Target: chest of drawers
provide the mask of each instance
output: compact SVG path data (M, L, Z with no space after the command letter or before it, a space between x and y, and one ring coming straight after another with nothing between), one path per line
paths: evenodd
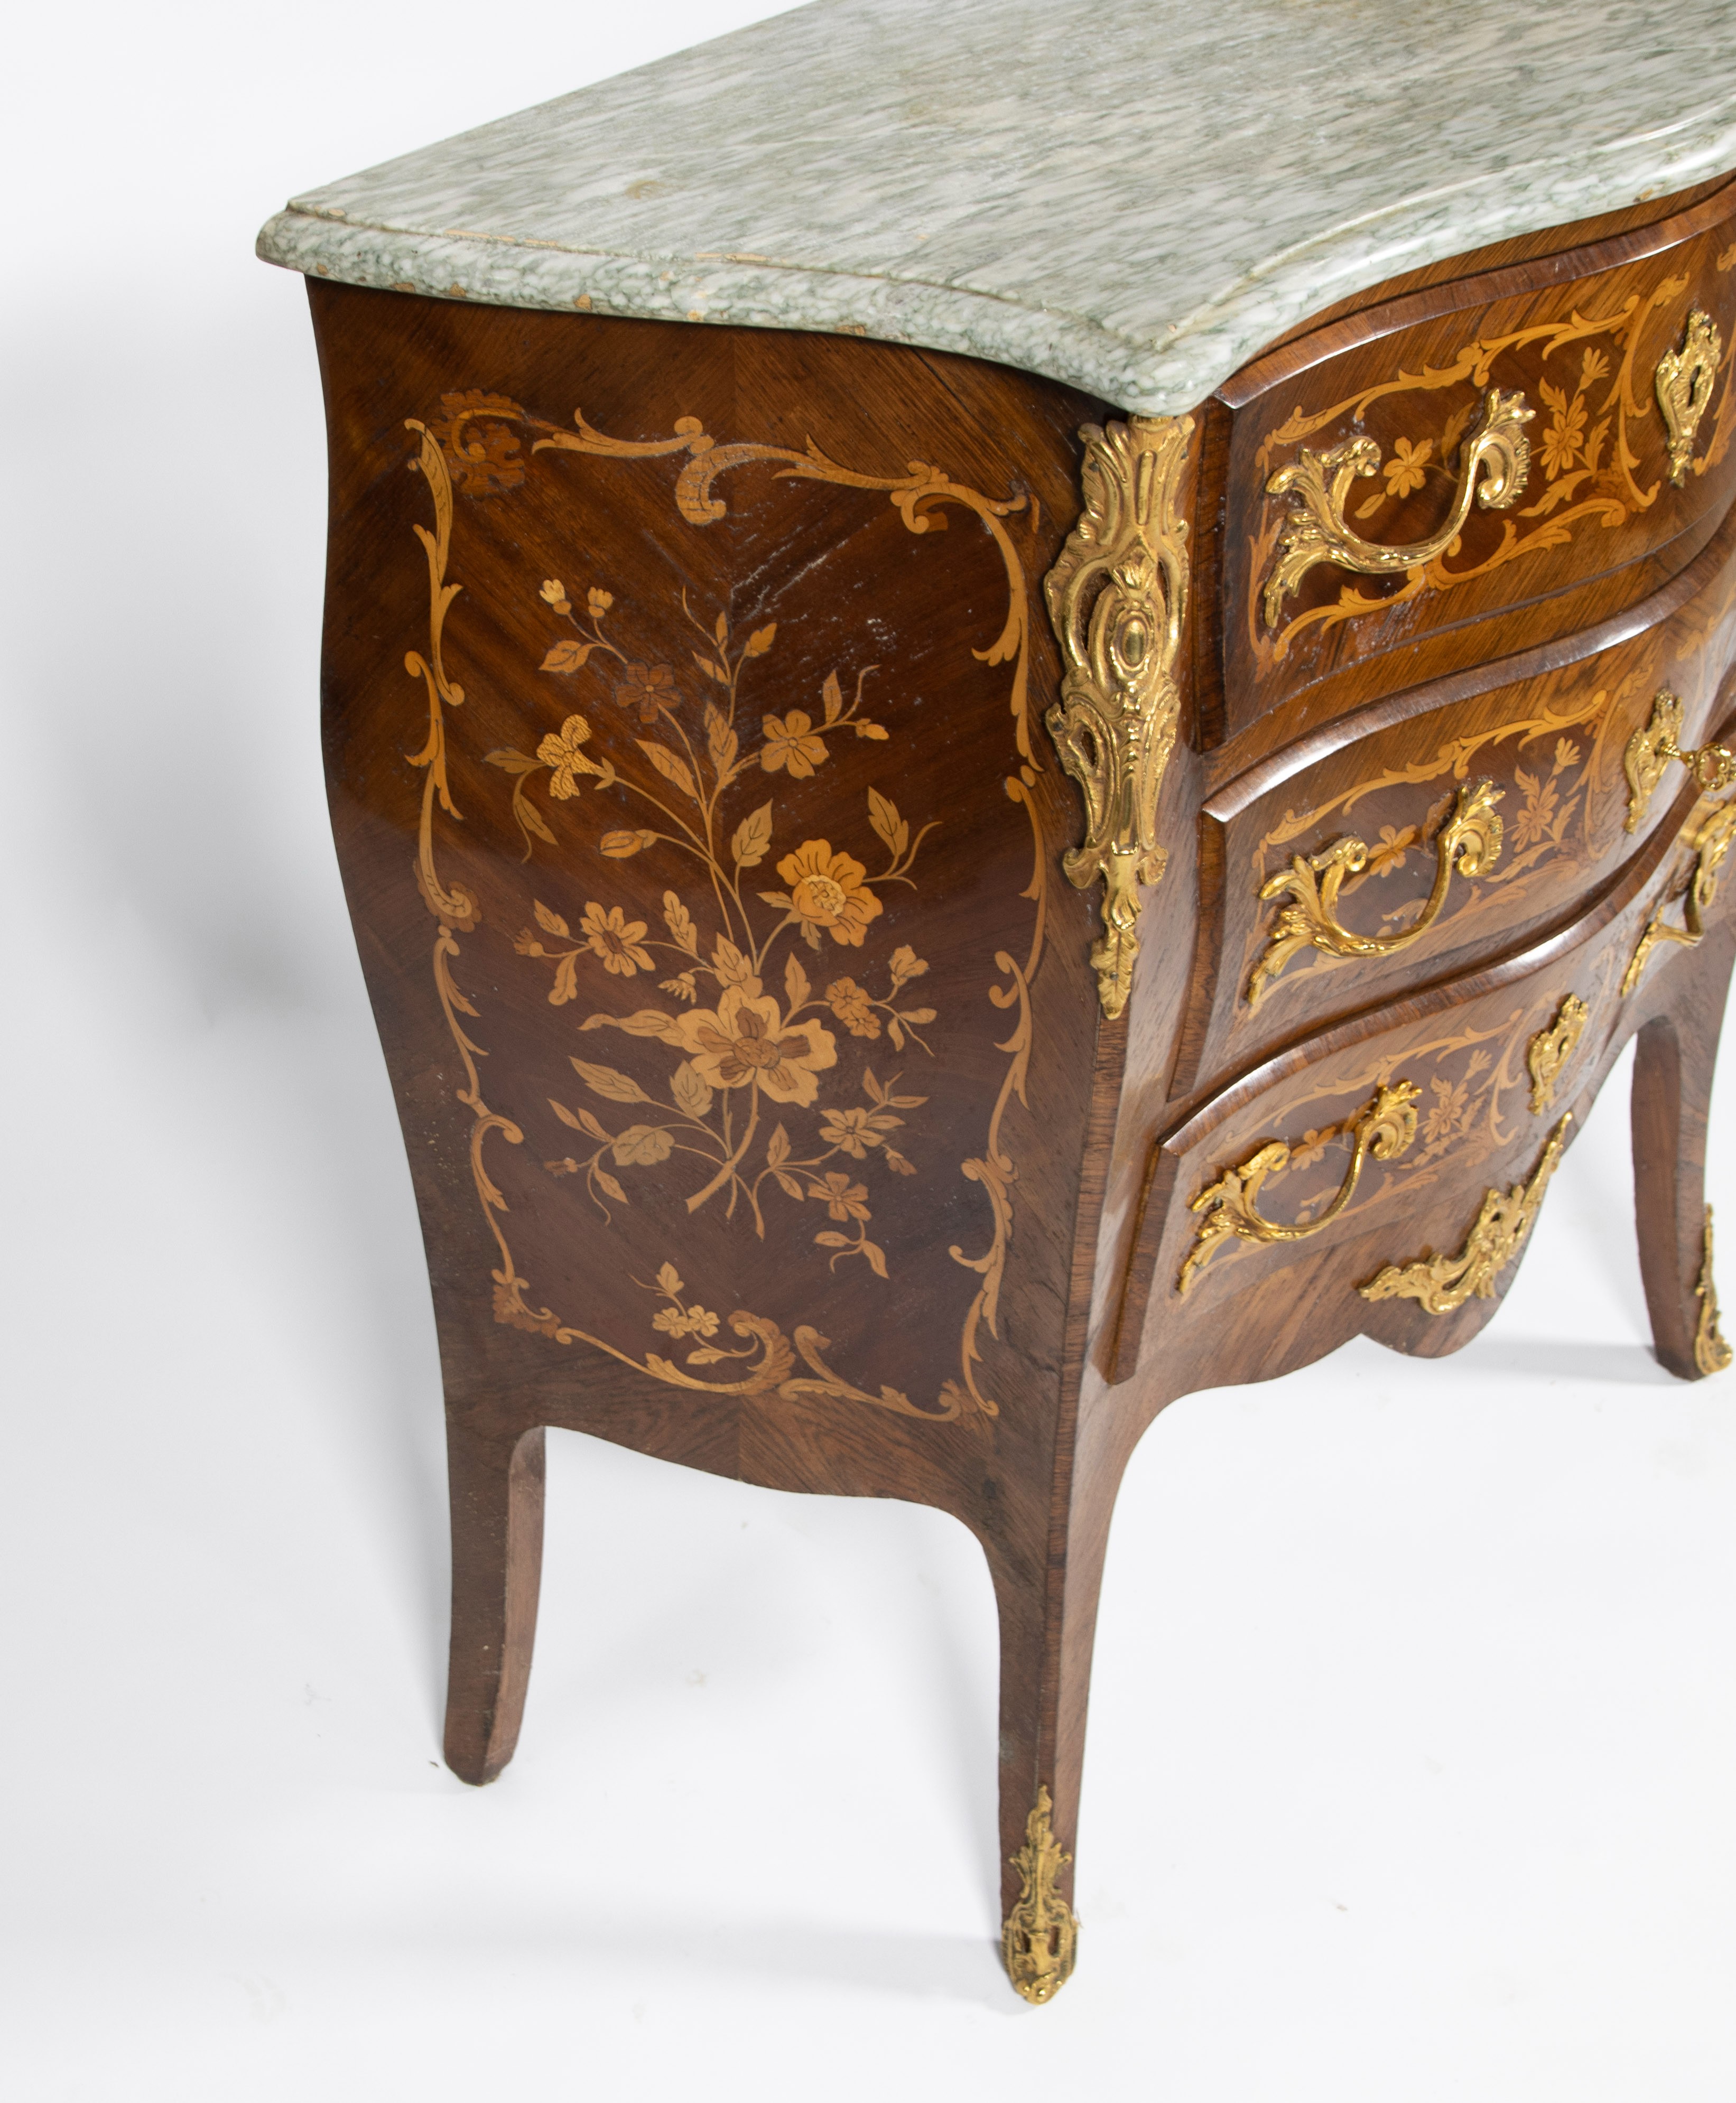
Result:
M1317 212L1321 261L1230 274L1186 327L1109 323L1115 260L1022 240L1010 122L901 202L866 180L857 226L812 169L774 254L692 173L716 115L700 53L302 200L265 229L263 253L309 273L332 435L324 732L337 847L418 1190L446 1372L455 1551L447 1758L482 1783L512 1755L534 1636L545 1425L786 1490L912 1498L955 1514L983 1545L999 1600L1005 1958L1021 1993L1049 1999L1075 1961L1071 1866L1096 1596L1117 1481L1140 1433L1177 1395L1293 1369L1361 1332L1413 1354L1458 1349L1498 1305L1576 1122L1631 1038L1640 1252L1660 1358L1685 1379L1723 1367L1703 1172L1706 1104L1734 943L1720 878L1736 828L1736 180L1720 104L1670 153L1627 140L1657 83L1639 67L1588 174L1571 157L1534 194L1507 173L1498 96L1459 217L1395 185L1389 247L1357 247L1378 176L1300 168L1301 206L1250 194L1249 213ZM808 8L715 48L821 74L861 32L968 81L972 6L928 29L907 7ZM690 130L648 176L607 147L611 119L681 106ZM1560 96L1618 51L1562 53L1540 24L1533 60ZM937 245L929 272L875 249L888 211ZM1136 171L1128 211L1162 278L1155 192ZM960 227L990 235L989 260L939 262ZM879 121L894 148L918 121L893 94ZM1054 24L1013 8L1033 50Z

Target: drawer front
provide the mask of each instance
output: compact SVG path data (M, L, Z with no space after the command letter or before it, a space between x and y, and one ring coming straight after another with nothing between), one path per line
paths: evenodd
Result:
M1354 665L1361 697L1420 676L1414 669L1382 681L1374 660L1498 611L1538 602L1645 558L1721 513L1735 490L1736 212L1728 189L1645 236L1653 251L1635 259L1636 236L1415 296L1287 345L1228 384L1232 410L1224 544L1224 735L1232 736L1284 700ZM1434 650L1424 677L1476 660L1475 636ZM1585 618L1574 612L1558 627L1541 614L1530 640ZM1563 262L1579 266L1565 282L1550 275Z
M1614 889L1577 924L1486 972L1457 980L1295 1047L1211 1099L1156 1146L1128 1275L1113 1376L1126 1379L1137 1363L1142 1331L1182 1359L1222 1338L1228 1304L1252 1292L1268 1297L1237 1318L1271 1327L1275 1356L1294 1350L1298 1323L1317 1323L1322 1351L1364 1329L1401 1348L1429 1353L1465 1340L1449 1318L1506 1290L1526 1226L1573 1127L1627 1036L1663 1002L1700 940L1717 936L1727 900L1718 883L1736 834L1736 798L1700 798L1680 825L1659 829Z
M1566 916L1609 880L1670 813L1689 777L1685 766L1659 759L1649 794L1638 794L1629 780L1628 749L1658 714L1660 691L1682 704L1676 744L1689 749L1722 718L1720 682L1736 654L1736 518L1681 576L1635 613L1574 639L1377 705L1279 753L1210 800L1202 814L1202 935L1195 1014L1185 1034L1182 1086L1241 1067L1301 1033L1495 956Z

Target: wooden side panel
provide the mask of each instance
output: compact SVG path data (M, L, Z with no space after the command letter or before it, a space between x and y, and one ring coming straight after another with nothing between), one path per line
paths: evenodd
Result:
M334 486L326 719L335 825L389 1065L404 1108L454 1396L773 1483L982 1504L984 1458L1010 1442L1026 1499L1048 1496L1093 1063L1088 901L1056 879L1077 807L1045 749L1039 712L1055 677L1034 593L1066 522L1083 404L1008 372L803 338L516 314L316 287L333 434Z

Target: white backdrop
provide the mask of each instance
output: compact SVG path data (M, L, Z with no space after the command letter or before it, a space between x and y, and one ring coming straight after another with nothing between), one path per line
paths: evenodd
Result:
M1485 1338L1440 1365L1359 1346L1283 1383L1189 1398L1160 1419L1128 1477L1107 1570L1080 1844L1081 1970L1053 2007L1027 2010L1001 1982L995 1955L994 1618L981 1554L953 1521L916 1508L780 1497L554 1434L544 1615L521 1754L497 1785L472 1792L438 1763L447 1577L438 1371L410 1189L329 847L315 736L323 492L321 416L302 287L251 260L256 226L291 193L773 11L744 0L626 11L590 1L126 7L92 0L8 31L6 612L6 1461L0 1480L9 1705L0 1803L0 2076L27 2103L357 2103L474 2096L923 2102L1013 2094L1188 2103L1727 2103L1736 2074L1728 1986L1736 1955L1736 1377L1686 1388L1652 1363L1635 1258L1620 1079L1558 1174L1522 1274ZM1716 1117L1712 1185L1736 1228L1736 1065Z

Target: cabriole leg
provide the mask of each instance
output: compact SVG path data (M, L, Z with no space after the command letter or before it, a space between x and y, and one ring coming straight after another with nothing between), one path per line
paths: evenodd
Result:
M448 1448L452 1556L452 1626L444 1750L448 1764L461 1778L479 1786L495 1780L513 1755L519 1734L530 1673L540 1587L545 1487L545 1432L539 1426L511 1437L486 1438L449 1421Z
M1720 1332L1712 1267L1712 1215L1705 1198L1704 1169L1709 1098L1731 966L1732 950L1727 936L1709 956L1710 940L1688 968L1681 959L1675 973L1681 982L1672 1004L1646 1021L1638 1034L1632 1096L1632 1127L1637 1227L1642 1273L1658 1358L1666 1368L1680 1378L1694 1380L1727 1367L1732 1355Z
M1079 1929L1071 1901L1088 1689L1097 1612L1114 1496L1130 1445L1125 1424L1104 1424L1112 1450L1101 1456L1088 1434L1075 1458L1071 1509L1061 1538L1031 1541L1021 1554L986 1542L999 1609L1001 1634L999 1807L1003 1865L1003 1954L1012 1983L1025 1999L1038 2004L1053 1999L1074 1969Z

